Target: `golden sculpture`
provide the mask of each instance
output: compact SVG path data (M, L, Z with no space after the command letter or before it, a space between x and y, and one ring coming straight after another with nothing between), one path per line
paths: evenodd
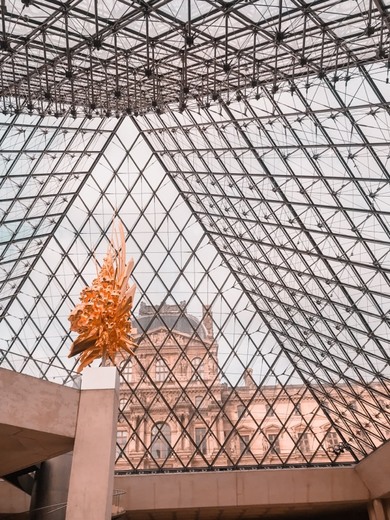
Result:
M68 358L80 354L78 372L80 372L95 359L102 358L104 364L109 359L114 362L115 354L123 350L132 356L137 346L132 339L131 315L136 285L129 286L129 280L134 264L132 257L126 265L126 246L123 226L120 222L118 233L114 233L100 271L90 287L86 287L81 291L80 298L81 302L73 310L69 316L70 330L80 334L71 346Z

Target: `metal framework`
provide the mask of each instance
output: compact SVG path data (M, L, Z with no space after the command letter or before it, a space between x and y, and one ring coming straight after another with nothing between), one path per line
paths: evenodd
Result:
M388 4L382 0L253 1L171 0L130 2L30 0L1 0L0 73L0 308L0 366L67 383L73 376L73 365L66 357L71 342L67 317L85 283L95 274L95 258L104 253L114 215L120 215L128 231L128 248L136 259L135 273L139 302L187 302L187 311L195 315L204 304L212 305L215 334L220 350L218 377L204 389L210 397L222 376L234 395L247 368L252 368L257 388L244 404L250 414L250 403L260 395L272 406L296 384L304 388L297 400L289 397L293 408L309 394L316 404L310 417L301 415L302 432L312 432L312 418L320 407L356 462L389 439L390 427L390 312L389 83L390 49ZM287 430L287 419L280 417L278 435L289 435L296 451L301 441ZM164 399L164 385L157 386L146 370L157 399ZM204 467L213 468L227 441L220 440L220 451L213 460L204 459ZM175 418L177 403L166 402L168 419ZM290 452L275 462L282 466L294 463ZM315 456L301 453L303 464L314 464ZM217 403L215 421L224 414L224 403ZM213 423L203 420L208 435L214 435ZM337 463L337 453L328 454L326 463ZM266 465L266 452L255 464ZM145 444L145 454L153 458L151 447ZM254 435L262 431L263 423L259 420ZM166 367L174 379L177 367ZM276 388L271 399L265 388ZM133 434L144 442L136 428ZM194 454L199 447L193 438ZM184 426L183 435L192 435Z

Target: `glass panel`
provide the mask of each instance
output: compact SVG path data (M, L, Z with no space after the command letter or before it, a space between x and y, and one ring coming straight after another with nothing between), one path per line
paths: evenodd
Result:
M387 16L376 2L334 2L320 0L312 4L262 1L220 3L196 0L186 3L170 0L140 11L137 2L79 2L64 11L59 2L8 2L3 14L0 114L0 366L62 384L74 385L76 361L67 357L74 336L69 331L68 313L78 301L80 292L96 275L112 235L112 224L117 217L124 223L127 249L135 258L134 281L137 286L132 327L138 346L136 358L117 357L121 394L118 418L117 469L126 472L248 466L329 465L358 462L390 438L390 369L389 188L390 97Z

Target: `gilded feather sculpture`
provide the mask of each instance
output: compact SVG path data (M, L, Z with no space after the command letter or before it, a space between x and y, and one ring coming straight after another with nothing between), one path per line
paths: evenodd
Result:
M136 287L135 283L130 286L129 281L134 265L132 257L126 264L126 248L123 224L120 223L118 231L114 232L100 271L90 286L84 288L80 295L80 302L69 315L70 330L79 334L76 340L72 343L68 357L80 355L77 372L81 372L84 368L98 358L102 358L103 366L108 359L114 362L116 353L123 351L130 355L134 355L137 346L132 338L131 315Z

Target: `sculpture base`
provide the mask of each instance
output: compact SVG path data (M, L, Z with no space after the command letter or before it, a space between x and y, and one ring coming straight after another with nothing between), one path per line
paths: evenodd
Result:
M83 373L78 418L70 480L66 520L83 520L90 518L97 520L110 520L111 516L114 481L114 472L117 420L119 399L119 379L116 367L86 368Z

